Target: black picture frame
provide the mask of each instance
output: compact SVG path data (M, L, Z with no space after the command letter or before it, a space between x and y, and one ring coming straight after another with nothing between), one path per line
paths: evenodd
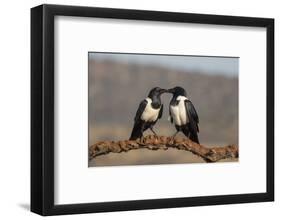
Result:
M135 10L104 8L49 5L41 5L31 9L31 211L43 215L52 215L86 213L132 210L197 206L242 203L274 201L274 19L268 18L239 17L233 16L212 15L168 12ZM267 36L266 45L266 68L267 112L266 117L267 121L266 162L266 192L262 193L256 193L229 195L192 197L126 201L59 205L54 205L54 16L71 16L135 20L158 21L202 24L209 24L251 27L265 27Z

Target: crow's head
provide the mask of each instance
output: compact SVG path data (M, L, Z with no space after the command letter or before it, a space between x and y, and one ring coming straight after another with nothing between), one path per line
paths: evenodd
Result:
M151 89L149 93L148 97L152 98L153 97L160 97L160 95L168 91L165 89L163 89L159 87L154 87L156 88Z
M173 94L173 96L184 96L186 97L187 95L186 90L181 87L178 86L167 90L167 92Z

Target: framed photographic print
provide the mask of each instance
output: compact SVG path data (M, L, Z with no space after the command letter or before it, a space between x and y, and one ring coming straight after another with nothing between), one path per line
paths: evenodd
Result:
M274 201L274 20L270 18L259 18L167 12L51 5L42 5L31 9L31 211L43 215L53 215L178 207Z

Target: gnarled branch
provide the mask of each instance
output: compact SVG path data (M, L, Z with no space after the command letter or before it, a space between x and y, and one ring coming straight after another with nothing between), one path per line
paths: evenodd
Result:
M145 148L151 150L166 150L169 148L175 148L181 150L189 151L196 155L200 156L202 158L207 162L214 162L218 161L222 159L231 158L238 158L238 146L232 145L221 147L206 147L191 141L190 139L175 137L176 138L163 136L148 135L148 136L135 140L108 141L100 141L93 145L89 149L89 159L91 159L101 155L104 155L110 153L117 153L126 152L132 150L141 149Z

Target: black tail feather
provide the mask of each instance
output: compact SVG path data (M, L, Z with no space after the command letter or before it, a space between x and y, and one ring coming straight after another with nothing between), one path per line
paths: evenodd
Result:
M141 123L135 123L133 128L132 131L131 135L129 139L130 140L135 140L142 137L143 136L142 125Z
M189 133L190 133L188 128L185 126L184 125L181 129L185 136L188 137L189 137Z
M197 143L200 144L199 141L197 133L195 133L191 132L190 135L190 137L189 137L192 141Z
M199 141L198 135L197 132L195 132L189 131L191 130L187 127L183 126L181 129L181 130L185 135L186 137L192 140L192 141L197 143L200 144Z

